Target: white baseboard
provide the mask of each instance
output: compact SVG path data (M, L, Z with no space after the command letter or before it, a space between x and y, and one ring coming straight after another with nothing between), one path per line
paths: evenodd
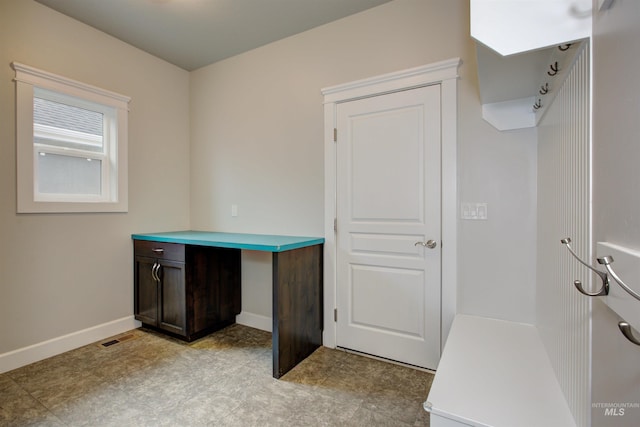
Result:
M236 317L236 323L251 327L265 331L272 332L272 318L243 311L238 315Z
M6 372L65 352L140 327L141 323L135 320L133 315L58 337L39 343L5 353L0 354L0 373Z

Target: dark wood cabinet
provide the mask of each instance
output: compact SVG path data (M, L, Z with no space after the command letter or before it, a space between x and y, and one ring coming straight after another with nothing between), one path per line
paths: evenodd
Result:
M148 326L154 327L180 336L187 337L191 334L187 327L186 276L186 268L185 261L186 257L184 245L152 242L139 242L134 242L135 266L134 286L135 290L135 307L134 311L136 318Z
M240 250L212 247L187 245L172 243L134 240L134 310L135 318L147 326L186 340L191 341L230 324L235 322L235 317L241 311L240 274Z

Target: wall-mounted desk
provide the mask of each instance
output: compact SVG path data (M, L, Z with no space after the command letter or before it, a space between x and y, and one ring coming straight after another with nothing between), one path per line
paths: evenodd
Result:
M322 286L323 238L190 231L132 234L135 252L135 316L143 323L190 340L234 322L240 310L240 250L272 252L273 328L272 332L273 376L278 379L322 344L323 314ZM171 303L162 302L165 294L172 299Z

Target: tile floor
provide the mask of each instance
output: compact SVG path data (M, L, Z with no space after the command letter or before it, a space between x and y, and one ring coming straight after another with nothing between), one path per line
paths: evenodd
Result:
M279 380L272 379L271 334L241 325L234 325L189 344L141 328L119 336L120 343L107 347L93 344L0 375L0 426L429 426L429 416L422 408L434 375L420 371L322 347Z

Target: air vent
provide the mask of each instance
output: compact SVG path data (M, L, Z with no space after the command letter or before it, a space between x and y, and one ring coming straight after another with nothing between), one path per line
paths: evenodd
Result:
M107 341L103 342L98 345L99 347L104 348L112 346L116 344L136 338L137 337L133 334L126 334L128 335L124 335L113 338Z

